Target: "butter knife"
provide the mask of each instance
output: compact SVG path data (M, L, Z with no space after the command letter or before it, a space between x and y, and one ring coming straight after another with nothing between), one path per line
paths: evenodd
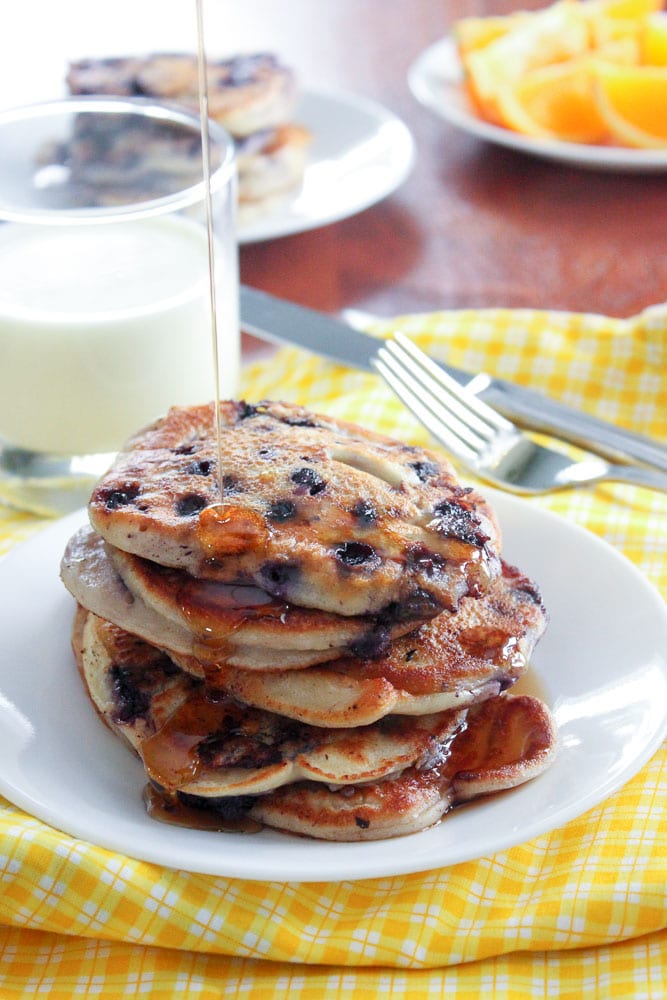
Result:
M532 389L483 373L473 375L446 363L438 362L456 381L467 386L490 405L521 426L579 446L613 461L638 462L667 471L667 446L651 439L580 411ZM240 290L240 317L242 329L263 340L296 346L339 363L369 371L379 346L378 339L335 318L243 285Z

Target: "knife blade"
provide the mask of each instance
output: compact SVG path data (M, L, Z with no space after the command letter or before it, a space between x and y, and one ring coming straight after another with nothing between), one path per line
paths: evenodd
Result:
M442 361L437 361L459 384L466 385L482 399L521 427L546 434L581 447L614 461L637 462L654 466L667 471L667 446L644 436L578 410L532 389L485 373L471 374ZM263 340L296 346L339 363L373 372L371 363L380 345L377 338L328 315L307 308L242 284L240 291L240 317L242 329Z

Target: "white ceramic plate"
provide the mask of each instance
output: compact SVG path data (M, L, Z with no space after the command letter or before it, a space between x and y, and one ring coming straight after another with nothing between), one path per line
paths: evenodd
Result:
M622 172L642 172L663 171L667 169L667 150L644 150L605 146L596 146L551 140L530 138L484 121L474 112L462 85L462 69L453 38L447 37L429 47L415 60L408 73L408 82L413 95L425 106L456 127L487 141L536 156L584 168Z
M667 609L658 594L629 562L593 535L517 499L492 494L504 531L506 556L539 581L552 618L550 626L533 659L538 681L559 725L560 747L556 761L545 774L518 789L456 811L435 827L409 837L364 844L334 844L308 840L268 830L253 835L213 833L167 826L148 818L142 805L143 771L128 749L103 726L84 694L68 643L74 604L58 580L58 564L67 539L84 517L80 512L61 520L14 550L0 564L0 791L12 802L66 833L133 857L189 871L235 877L289 881L356 879L425 870L488 855L557 827L604 799L625 783L656 750L667 730L664 707L667 700Z
M247 223L240 228L239 239L242 244L266 240L304 231L340 220L359 212L386 197L405 180L414 162L414 141L407 127L393 114L377 103L354 95L305 91L291 119L308 128L312 134L312 144L302 187L292 195L273 213Z

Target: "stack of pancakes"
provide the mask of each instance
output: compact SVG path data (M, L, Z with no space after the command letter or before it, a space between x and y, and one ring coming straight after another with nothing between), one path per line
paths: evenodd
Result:
M228 131L236 143L240 223L272 211L303 179L310 141L309 130L292 121L297 94L293 71L271 54L259 53L208 62L208 115ZM82 60L71 64L66 79L72 95L106 95L154 98L199 113L197 60L193 54L155 54L151 55ZM156 174L168 169L189 173L201 168L200 149L196 146L183 147L180 168L174 158L173 137L161 133L158 124L149 136L144 128L129 135L126 127L116 143L111 135L77 134L60 154L84 179L88 170L99 190L101 170L111 167L115 185L122 171L127 184L145 192L150 189ZM115 196L128 197L126 189ZM115 192L108 190L109 201ZM165 163L165 149L170 153Z
M286 403L221 403L218 443L214 405L175 409L131 439L93 491L89 506L90 525L71 538L62 562L62 580L78 602L73 645L86 688L101 717L141 756L153 794L176 822L183 810L221 822L241 815L279 829L334 840L378 839L415 831L435 823L453 804L528 780L549 765L556 747L550 713L538 699L504 693L526 670L531 652L546 627L546 614L534 583L501 559L499 529L490 505L473 490L460 484L448 462L438 455Z

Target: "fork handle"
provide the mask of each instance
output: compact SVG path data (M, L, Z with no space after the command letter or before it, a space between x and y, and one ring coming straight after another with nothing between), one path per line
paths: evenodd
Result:
M580 412L552 398L515 383L484 374L473 377L467 386L487 403L521 426L545 433L557 439L569 442L603 457L612 462L633 461L646 464L667 471L667 447L662 443L595 417L591 414Z
M667 474L659 470L637 465L611 465L602 477L601 482L606 480L632 484L654 490L667 492Z

